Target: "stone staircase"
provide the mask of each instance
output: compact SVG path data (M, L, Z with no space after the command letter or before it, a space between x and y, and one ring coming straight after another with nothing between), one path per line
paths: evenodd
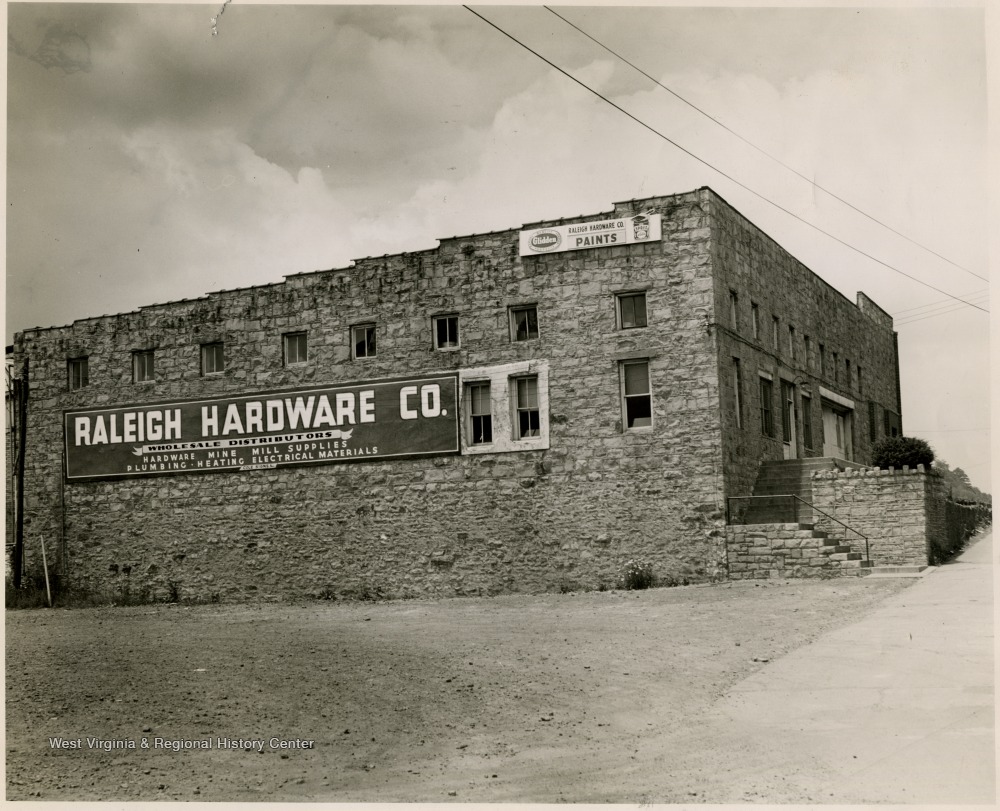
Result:
M730 577L736 579L779 577L828 577L869 574L873 565L847 541L828 537L827 532L815 530L812 503L812 476L815 471L865 467L856 463L834 458L810 458L761 463L753 493L755 498L741 503L740 520L726 528Z
M862 576L870 573L872 566L871 561L863 560L863 554L841 540L828 537L826 532L815 530L810 524L774 523L773 524L731 525L727 527L727 554L730 579L807 578L826 578L844 576Z

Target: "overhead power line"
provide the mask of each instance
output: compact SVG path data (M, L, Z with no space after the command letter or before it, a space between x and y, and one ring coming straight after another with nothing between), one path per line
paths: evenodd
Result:
M937 301L922 305L897 311L891 314L893 318L902 317L910 317L903 314L916 314L916 311L929 309L937 307L944 303L951 303L944 300L937 300ZM989 290L982 290L965 295L964 298L982 303L989 299Z
M757 145L649 74L550 7L543 7L571 27L654 83L758 152L808 183L815 188L840 202L875 223L959 269L980 279L989 282L987 278L961 265L901 232L858 207L782 161L777 157Z
M572 81L600 99L658 137L674 146L682 152L766 203L853 251L900 275L956 301L984 312L989 311L907 273L868 253L816 225L777 203L695 154L603 95L518 39L493 22L467 6L463 5L468 11Z
M955 303L948 302L945 309L935 312L931 312L910 317L898 320L894 320L894 326L901 326L944 315L961 310L963 305Z

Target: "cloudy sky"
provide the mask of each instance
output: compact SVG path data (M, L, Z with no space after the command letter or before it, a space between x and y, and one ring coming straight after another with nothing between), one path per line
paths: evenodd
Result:
M542 6L473 6L480 14L698 157L700 162L605 103L461 6L249 5L235 0L219 15L220 4L188 5L12 3L8 5L7 343L15 331L280 279L285 274L348 265L354 258L434 247L439 237L516 227L539 219L604 212L616 201L710 186L849 299L862 288L896 318L901 350L904 430L929 440L943 458L989 488L989 315L948 295L987 309L986 89L985 22L982 8L799 8L553 7L567 20L780 161L913 241L873 222L753 148L645 77ZM766 199L929 286L923 286L809 227Z

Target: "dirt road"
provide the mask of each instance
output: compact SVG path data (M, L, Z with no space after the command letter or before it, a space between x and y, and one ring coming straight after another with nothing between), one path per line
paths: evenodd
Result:
M737 584L619 592L382 603L237 606L163 606L7 612L6 619L7 799L12 800L177 800L706 802L768 799L742 794L725 764L740 753L721 751L709 734L699 734L699 721L728 687L823 632L854 620L913 581L853 579ZM225 740L261 741L262 750L223 747ZM671 761L683 746L684 774L671 774ZM275 748L278 742L313 742L311 748Z

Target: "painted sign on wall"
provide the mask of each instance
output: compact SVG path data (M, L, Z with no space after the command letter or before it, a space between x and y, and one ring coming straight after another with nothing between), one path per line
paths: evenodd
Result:
M644 214L636 216L521 231L519 235L519 256L526 256L603 247L612 247L640 243L661 241L661 214Z
M458 452L458 392L456 376L431 377L351 384L201 400L70 411L64 413L66 476L69 481L162 474L265 469L297 465Z

